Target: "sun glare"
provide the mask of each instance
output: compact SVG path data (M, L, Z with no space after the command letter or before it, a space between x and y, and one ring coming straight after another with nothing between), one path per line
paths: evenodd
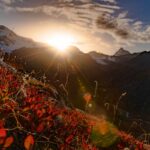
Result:
M54 47L58 50L62 52L64 52L67 48L75 43L75 40L73 36L65 34L56 34L54 35L50 37L49 36L48 44Z

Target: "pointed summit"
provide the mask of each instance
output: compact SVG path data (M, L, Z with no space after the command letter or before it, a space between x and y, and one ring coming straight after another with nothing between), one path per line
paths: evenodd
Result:
M119 56L130 55L130 52L124 49L125 48L121 48L113 55L115 56Z

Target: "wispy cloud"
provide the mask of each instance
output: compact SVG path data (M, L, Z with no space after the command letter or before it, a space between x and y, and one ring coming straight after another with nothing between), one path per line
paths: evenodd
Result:
M22 13L31 13L35 14L40 13L44 14L52 18L62 21L62 17L64 21L64 24L73 24L81 27L88 32L90 32L97 41L97 42L102 40L103 36L98 36L100 37L95 36L95 33L105 33L114 39L116 45L119 46L122 44L127 45L131 45L138 42L142 43L146 43L150 42L150 26L146 26L140 21L136 21L133 19L128 17L128 12L126 11L122 11L122 9L118 4L116 0L60 0L29 0L31 1L25 0L1 0L0 3L0 7L5 10L8 11L12 11ZM101 35L103 34L99 34L97 35Z
M24 0L1 0L1 3L8 5L10 5L17 2L22 2Z
M12 3L12 0L1 0L2 3L9 5Z
M124 18L124 13L122 14L120 14L118 18L117 16L116 18L113 16L107 14L103 14L97 18L96 23L98 27L99 28L103 29L108 30L115 33L117 35L124 39L126 39L130 37L130 33L127 29L125 25L123 25L123 21L121 24L121 19ZM128 24L129 22L127 21L124 23Z
M118 16L114 16L109 14L104 14L99 16L96 21L96 24L99 29L101 29L109 31L109 32L118 36L122 39L127 41L128 42L150 42L150 26L144 26L144 24L140 21L134 21L134 19L131 19L127 17L128 13L126 12L122 12L124 13L120 13Z
M87 26L87 28L90 27L94 26L96 18L101 14L113 14L115 11L120 9L120 7L116 5L103 4L97 3L92 3L91 0L58 0L58 2L52 2L51 0L51 4L47 5L44 4L39 6L34 7L30 6L31 7L27 7L21 6L23 7L17 6L15 8L16 11L25 12L32 12L34 13L41 12L52 17L58 17L63 16L67 18L69 22L81 25L81 24Z
M102 1L111 3L116 4L117 3L116 0L102 0Z

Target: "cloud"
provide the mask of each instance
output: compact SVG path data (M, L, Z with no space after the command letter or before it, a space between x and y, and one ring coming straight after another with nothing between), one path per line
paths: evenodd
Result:
M97 17L101 14L105 13L106 14L113 14L115 11L120 9L120 7L116 5L109 5L104 3L102 4L97 2L93 3L92 0L61 0L49 1L50 3L45 4L41 5L41 0L38 0L35 7L35 5L26 5L29 4L25 1L23 1L23 4L25 5L17 5L14 7L14 11L22 12L43 13L50 16L50 17L58 19L62 17L67 19L65 20L68 20L68 23L73 23L86 28L89 29L93 28L95 25L95 21Z
M119 18L119 19L117 19L113 17L112 16L107 14L106 16L106 14L102 14L101 17L100 15L96 21L96 23L98 27L99 28L107 30L111 30L110 31L115 33L117 35L124 39L126 39L130 37L130 32L128 32L124 26L120 25L119 25L118 21L119 22L120 16L122 19L123 15L124 14L120 14L118 18Z
M105 2L114 3L112 4L117 4L116 0L102 0Z
M24 0L1 0L1 3L8 5L10 5L17 2L22 2Z
M128 39L130 37L130 33L126 30L122 29L117 29L115 33L119 36L124 39Z
M118 5L116 0L29 0L0 0L0 8L9 11L18 12L21 14L32 13L32 15L37 14L42 14L49 17L52 20L56 18L57 22L62 22L64 25L69 24L78 26L90 33L90 35L94 37L95 33L104 33L111 36L114 40L113 41L115 46L118 47L122 45L133 45L138 42L141 43L150 43L150 26L146 26L140 21L136 21L133 19L128 17L128 11L122 11L123 9ZM102 42L103 35L99 34L99 37L92 38L93 42L97 41L97 43ZM111 47L106 42L108 41L103 41L106 48Z
M102 0L98 2L91 0L51 0L47 1L39 0L29 0L31 1L23 0L2 0L5 1L9 1L10 6L6 5L4 8L4 10L17 11L17 12L28 13L28 12L33 13L42 13L51 17L52 18L60 19L62 16L69 23L73 23L80 26L84 26L83 27L88 29L95 28L95 21L98 16L102 14L111 14L115 13L115 11L120 9L120 7L114 4L117 3L113 0ZM115 3L112 5L108 4L108 2Z
M88 3L93 1L91 0L58 0L58 2L77 2Z
M117 38L120 38L119 41L124 40L126 40L126 43L130 44L133 43L138 42L145 43L150 42L150 26L144 26L144 24L140 21L135 21L132 19L128 18L128 13L126 12L121 12L123 13L119 13L118 16L114 16L110 14L103 14L98 17L96 21L96 24L99 30L105 30L115 37L118 40Z
M12 3L12 0L1 0L1 2L8 5Z

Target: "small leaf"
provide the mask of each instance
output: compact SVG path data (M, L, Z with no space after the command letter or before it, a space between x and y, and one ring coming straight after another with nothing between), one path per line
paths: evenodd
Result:
M70 144L73 138L73 135L71 135L66 138L66 143Z
M0 121L0 128L3 128L4 124L4 123L1 119Z
M30 150L34 144L34 137L32 135L28 135L25 139L24 144L24 146L26 150Z
M6 130L4 129L0 129L0 138L6 137Z
M31 109L29 107L25 107L23 110L23 112L26 112L27 111Z
M4 148L6 148L10 147L13 142L14 142L14 138L11 136L7 138L6 138L4 146Z
M4 138L0 138L0 144L1 146L4 142Z
M39 133L43 131L44 129L44 124L42 123L40 123L37 128L37 132L39 132Z

